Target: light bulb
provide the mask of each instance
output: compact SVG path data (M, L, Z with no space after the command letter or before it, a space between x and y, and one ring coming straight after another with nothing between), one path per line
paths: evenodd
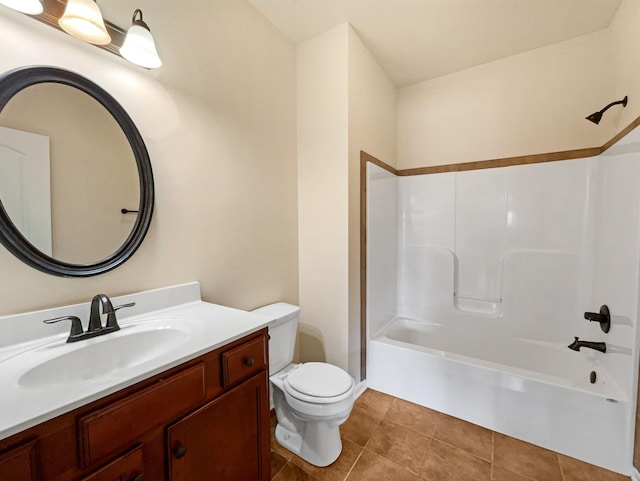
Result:
M19 12L31 15L38 15L42 13L44 9L41 0L0 0L0 4L2 4Z
M68 0L63 16L58 21L61 28L70 35L86 42L98 45L106 45L111 42L111 38L106 29L101 12L97 4L92 0Z
M150 69L160 67L162 63L158 55L153 37L148 26L142 19L142 11L138 9L134 13L131 26L128 31L120 51L121 55L129 61L137 65ZM139 15L139 19L135 18Z

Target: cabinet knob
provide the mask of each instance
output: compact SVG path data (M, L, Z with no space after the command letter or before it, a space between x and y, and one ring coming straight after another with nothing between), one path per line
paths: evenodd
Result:
M187 450L186 446L181 443L179 443L176 447L174 451L174 455L177 459L181 459L182 458L186 455L187 451Z
M253 366L255 363L255 362L254 358L247 358L244 360L244 364L249 367Z
M135 477L132 481L144 481L145 479L144 475L143 474L139 474L139 475Z

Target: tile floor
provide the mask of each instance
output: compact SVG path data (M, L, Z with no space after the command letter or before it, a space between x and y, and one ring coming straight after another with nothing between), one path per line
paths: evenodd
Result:
M516 481L629 481L629 478L518 440L379 392L367 389L356 402L350 418L341 427L343 450L339 459L327 468L316 468L278 445L273 435L276 422L272 413L271 464L272 481Z

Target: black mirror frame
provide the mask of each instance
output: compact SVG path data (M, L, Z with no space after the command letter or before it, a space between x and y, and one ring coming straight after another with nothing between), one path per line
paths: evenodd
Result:
M30 86L42 83L56 83L71 86L91 96L97 101L113 116L125 135L132 149L138 169L140 192L139 211L133 229L123 244L110 256L91 264L73 264L58 260L45 254L30 243L14 225L4 208L0 198L0 242L15 256L32 267L46 273L64 277L86 277L101 274L116 268L130 258L140 246L150 226L154 204L154 183L150 159L144 142L135 124L121 105L106 91L90 80L76 73L55 67L45 66L35 66L15 69L0 75L0 114L9 101L20 91Z

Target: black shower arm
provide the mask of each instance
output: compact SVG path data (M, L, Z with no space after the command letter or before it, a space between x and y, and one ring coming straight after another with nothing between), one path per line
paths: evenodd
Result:
M610 108L615 105L622 104L624 108L625 106L626 108L628 98L625 95L624 99L612 102L605 107L601 110L600 111L601 114L603 114Z

